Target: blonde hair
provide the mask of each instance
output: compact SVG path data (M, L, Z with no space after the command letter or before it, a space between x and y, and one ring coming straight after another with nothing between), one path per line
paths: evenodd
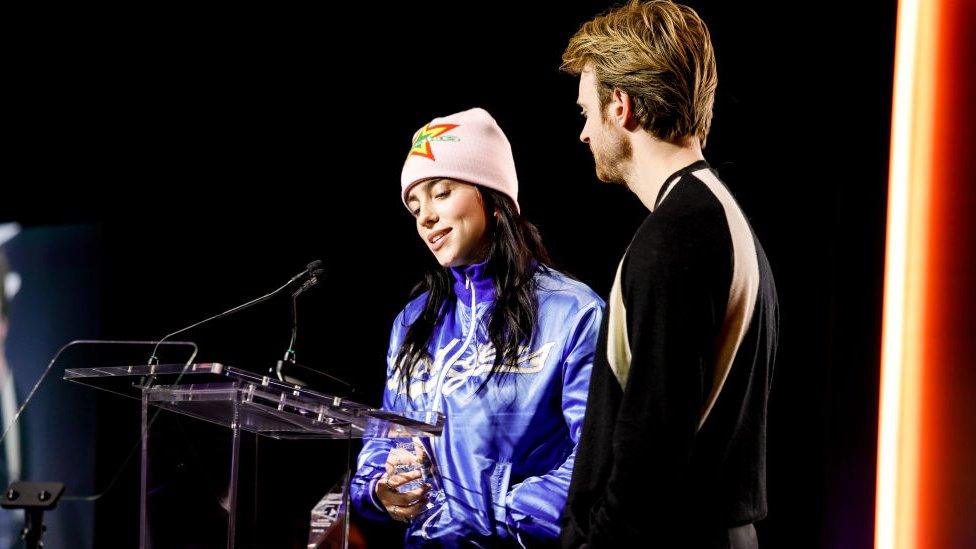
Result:
M667 0L635 1L614 9L583 24L571 39L562 57L562 70L578 76L589 64L595 72L602 112L609 100L612 90L618 88L626 92L631 99L635 118L639 125L657 138L670 143L679 144L687 137L694 136L704 145L710 127L717 80L716 63L709 32L705 24L693 9Z

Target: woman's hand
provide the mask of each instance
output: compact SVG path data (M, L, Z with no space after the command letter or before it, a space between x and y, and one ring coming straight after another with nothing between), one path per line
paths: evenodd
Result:
M386 473L381 477L376 485L376 496L392 518L398 521L409 522L423 511L427 502L427 493L430 489L430 485L422 484L418 488L401 493L398 489L402 485L422 478L422 467L423 457L422 450L418 447L416 455L399 448L394 448L389 454L385 465ZM413 470L404 471L403 466L414 467Z

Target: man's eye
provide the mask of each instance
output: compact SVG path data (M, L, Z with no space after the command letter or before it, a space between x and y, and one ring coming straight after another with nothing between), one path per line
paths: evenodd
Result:
M443 198L447 197L450 193L449 189L445 191L443 191L435 195L435 198Z

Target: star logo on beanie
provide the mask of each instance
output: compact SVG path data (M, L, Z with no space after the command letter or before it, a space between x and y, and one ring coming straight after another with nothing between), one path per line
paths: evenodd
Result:
M454 140L449 137L440 137L444 134L459 126L456 124L443 124L432 126L426 124L415 133L412 146L408 156L419 156L427 158L431 160L435 160L430 143L431 141Z

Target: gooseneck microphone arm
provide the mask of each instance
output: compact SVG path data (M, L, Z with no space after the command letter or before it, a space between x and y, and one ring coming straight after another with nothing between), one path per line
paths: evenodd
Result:
M298 327L297 304L297 298L303 293L314 286L319 282L319 277L323 274L323 269L315 269L311 270L309 278L297 289L291 294L292 329L290 341L283 360L291 362L296 362L296 357L294 348L297 337Z
M280 287L266 294L238 306L175 331L161 338L154 348L149 359L149 364L158 364L159 360L156 353L160 344L172 337L192 329L208 322L230 315L268 300L285 290L307 275L311 274L314 280L317 273L321 273L320 267L322 263L319 259L308 264L305 270L296 275ZM311 279L303 284L302 289L310 282ZM297 293L304 291L300 288Z

